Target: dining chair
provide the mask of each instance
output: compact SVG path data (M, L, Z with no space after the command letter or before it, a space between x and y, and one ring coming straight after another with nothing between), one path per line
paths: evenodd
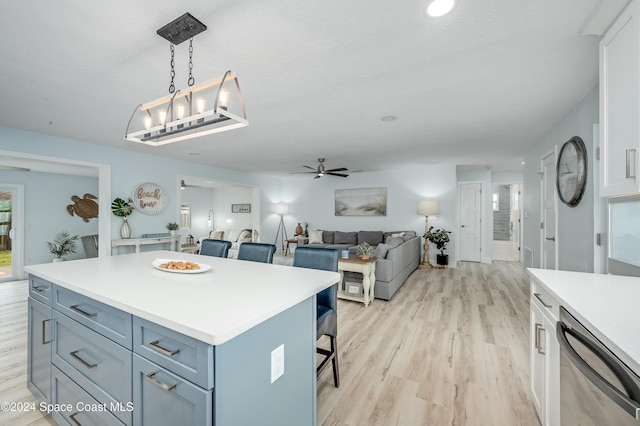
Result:
M337 283L316 294L317 306L317 339L326 334L330 340L330 350L317 347L316 352L324 357L317 369L318 377L331 360L333 369L334 383L337 388L340 385L339 376L337 342L337 289L338 283ZM338 272L338 250L318 247L307 247L303 246L296 249L294 253L293 267L299 267L332 271Z
M273 263L273 257L277 247L273 244L255 243L244 242L239 246L237 260L245 260L266 263Z
M232 245L230 241L211 239L205 239L201 241L201 245L199 253L200 255L204 255L218 257L227 258L229 250Z

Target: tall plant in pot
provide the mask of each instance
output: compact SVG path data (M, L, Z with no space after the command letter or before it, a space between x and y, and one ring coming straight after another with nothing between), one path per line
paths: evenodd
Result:
M449 235L451 232L444 229L435 229L431 225L423 237L431 243L435 245L438 250L440 250L440 254L437 254L437 264L443 266L448 265L448 255L444 253L447 245L450 240Z
M61 261L65 261L64 256L66 255L75 253L77 248L76 243L79 237L78 235L72 236L66 231L60 231L56 236L53 242L47 242L48 247L51 253L55 255L54 262Z

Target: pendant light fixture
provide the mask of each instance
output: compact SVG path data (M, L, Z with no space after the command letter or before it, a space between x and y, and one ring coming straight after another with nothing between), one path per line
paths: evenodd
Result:
M125 140L156 146L162 145L248 126L244 102L237 76L231 71L227 71L221 78L217 78L195 85L195 80L192 74L193 66L193 37L207 29L205 25L188 13L186 13L158 30L157 34L169 41L171 54L169 95L136 107L127 125ZM175 90L174 46L189 40L189 67L188 88L181 90Z

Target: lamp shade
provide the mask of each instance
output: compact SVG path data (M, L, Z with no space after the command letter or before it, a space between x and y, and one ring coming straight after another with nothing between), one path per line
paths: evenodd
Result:
M277 203L279 204L275 204L274 209L275 213L282 215L287 214L288 214L288 205L284 203Z
M438 214L439 210L438 200L419 200L417 213L421 215L434 215Z

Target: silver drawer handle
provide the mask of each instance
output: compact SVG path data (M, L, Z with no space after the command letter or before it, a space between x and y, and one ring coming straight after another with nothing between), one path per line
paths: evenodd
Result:
M552 305L547 304L542 298L541 299L540 293L534 293L534 295L540 302L545 308L552 308Z
M44 345L52 342L49 339L48 342L45 338L46 332L46 323L50 321L50 319L46 319L42 321L42 345Z
M78 307L80 305L73 305L69 307L76 312L79 313L84 316L89 318L94 317L98 314L96 313L90 313Z
M72 414L68 417L78 426L82 426L82 424L76 419L75 418L79 413L80 412L76 412Z
M168 385L155 378L155 374L157 374L157 371L152 373L145 375L145 378L153 384L158 387L164 391L169 392L176 388L177 384Z
M180 352L180 349L175 349L173 350L165 348L159 345L159 340L155 340L155 341L149 343L149 347L165 355L169 356L173 356Z
M97 367L97 364L90 363L85 360L76 353L80 351L74 351L70 352L70 355L82 363L86 368L91 369Z
M631 175L631 160L632 156L631 155L632 151L635 155L636 149L627 149L626 152L626 178L636 178L635 171L635 166L634 169L634 173L635 174Z
M43 286L36 286L32 287L32 289L37 292L40 293L46 290L49 287Z
M535 324L536 332L535 339L536 343L536 347L537 349L539 354L544 355L546 354L543 350L541 342L540 331L544 331L545 330L542 325L542 324L537 323Z

